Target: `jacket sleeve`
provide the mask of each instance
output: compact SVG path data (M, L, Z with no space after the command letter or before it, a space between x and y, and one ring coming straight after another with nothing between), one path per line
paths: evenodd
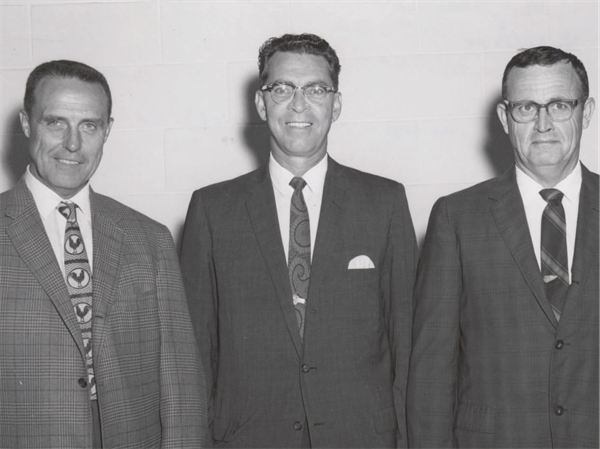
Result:
M161 249L157 266L157 289L160 325L160 413L162 429L162 437L161 448L205 447L208 440L206 413L207 405L203 371L191 323L175 247L170 233L166 229L157 235Z
M415 309L411 360L409 376L407 405L409 444L411 448L447 448L456 446L453 436L453 422L456 404L459 348L459 321L462 281L458 236L450 226L445 198L441 198L433 207L418 269L415 290Z
M192 196L185 223L183 234L180 258L184 283L194 331L200 352L200 356L203 363L206 382L206 395L208 402L208 425L210 430L214 419L213 408L214 393L216 388L215 380L217 376L218 354L217 314L218 310L216 284L212 254L212 238L200 192L196 191Z
M411 334L413 310L413 290L418 252L414 229L408 206L404 187L400 184L395 196L388 236L388 246L384 260L383 280L384 284L383 290L386 307L386 317L392 353L392 364L394 371L394 380L393 387L394 405L398 428L397 447L407 447L406 410L406 393L409 361L411 345Z

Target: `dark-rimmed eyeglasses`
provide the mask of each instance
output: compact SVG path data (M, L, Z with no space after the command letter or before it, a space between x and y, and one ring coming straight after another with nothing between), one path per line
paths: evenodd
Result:
M529 123L534 121L538 116L541 108L545 108L550 118L554 121L559 122L569 120L572 116L574 111L578 104L582 103L585 99L581 98L579 99L565 99L557 100L544 104L539 104L533 101L511 102L504 100L512 117L516 122L523 123Z
M271 97L275 103L283 104L292 99L297 89L301 90L305 98L308 103L317 106L321 105L324 103L328 93L337 91L336 88L319 84L309 84L302 87L287 83L278 82L262 86L261 91L266 91L270 92Z

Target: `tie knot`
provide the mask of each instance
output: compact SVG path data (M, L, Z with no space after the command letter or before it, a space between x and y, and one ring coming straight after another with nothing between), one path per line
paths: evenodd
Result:
M560 190L550 188L552 189L544 189L539 192L542 197L546 202L551 203L561 203L562 199L564 195Z
M76 204L71 202L61 202L58 206L57 208L59 212L62 215L70 222L75 222L76 220Z
M290 181L289 185L293 187L296 190L301 190L306 186L306 182L303 178L299 177L295 177Z

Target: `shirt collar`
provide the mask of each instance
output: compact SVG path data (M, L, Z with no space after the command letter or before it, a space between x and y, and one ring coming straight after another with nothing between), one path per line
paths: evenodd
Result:
M271 153L269 161L269 171L274 188L284 195L290 195L293 189L289 184L292 179L295 175L279 164ZM309 189L317 196L321 196L324 188L325 179L328 166L328 156L326 155L318 163L307 171L302 177L306 182Z
M91 222L90 187L88 182L76 195L66 201L55 192L32 175L30 164L25 171L25 181L27 186L31 192L41 217L45 220L49 217L52 212L55 211L60 202L65 201L76 203L86 219ZM79 213L77 218L80 219Z
M578 163L573 171L564 179L557 184L554 188L560 190L564 195L564 199L570 202L574 202L578 199L581 187L582 179L582 174L581 163ZM539 192L545 188L543 187L521 169L517 165L516 170L516 177L519 188L523 197L524 202L527 202L527 199L536 198L540 197Z

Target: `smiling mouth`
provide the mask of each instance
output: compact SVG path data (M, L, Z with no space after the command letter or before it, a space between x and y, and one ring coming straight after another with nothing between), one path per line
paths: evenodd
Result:
M286 125L295 128L305 128L313 125L309 122L286 122Z
M63 164L70 165L79 165L80 163L75 161L64 159L56 159L58 162Z

